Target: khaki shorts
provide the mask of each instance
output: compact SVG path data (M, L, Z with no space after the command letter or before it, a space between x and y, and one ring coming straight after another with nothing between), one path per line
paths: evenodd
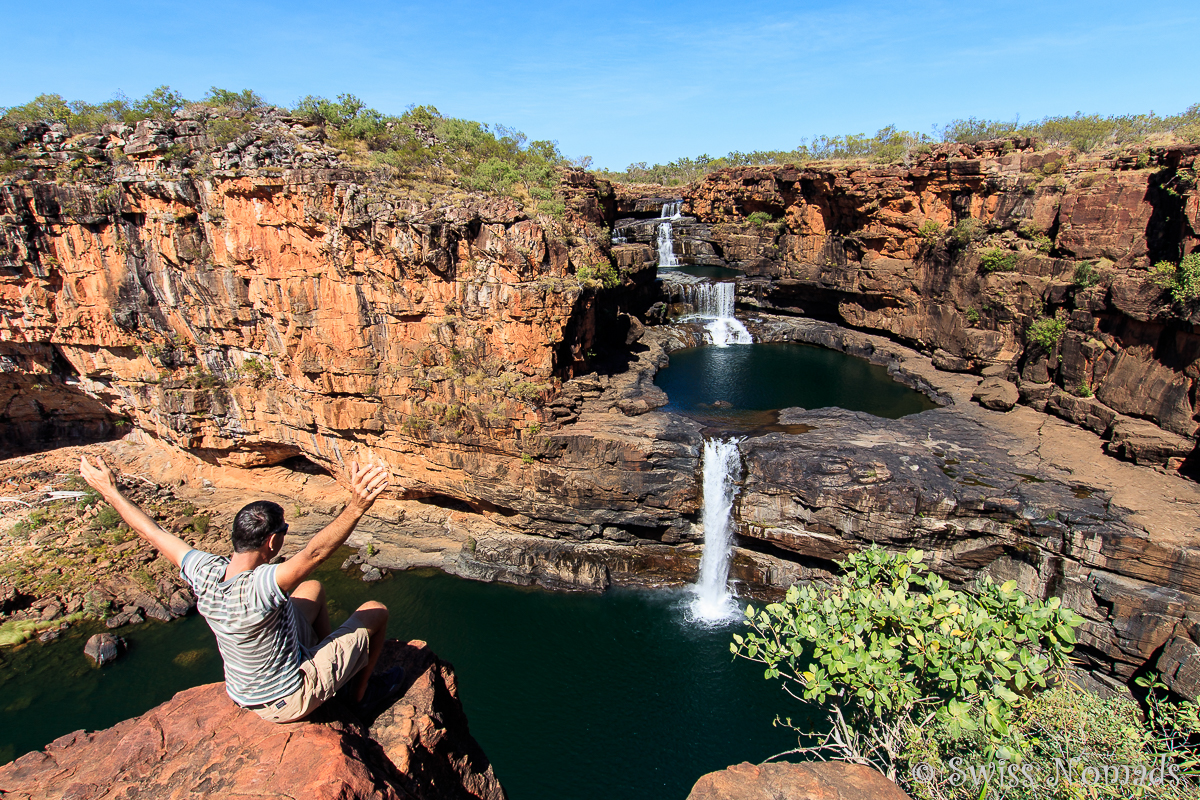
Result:
M303 718L329 699L368 663L370 630L356 613L323 640L318 641L314 630L294 604L289 601L298 640L303 656L300 667L303 685L290 695L253 711L268 721L280 723L296 721Z

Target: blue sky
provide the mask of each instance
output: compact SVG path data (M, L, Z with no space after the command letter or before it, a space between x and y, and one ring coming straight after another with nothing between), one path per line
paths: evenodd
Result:
M593 155L596 165L619 169L634 161L663 162L679 156L793 147L816 134L871 133L888 124L923 132L959 116L1033 119L1060 113L1177 112L1200 100L1200 3L1168 0L1018 3L886 2L725 2L589 3L361 2L244 1L90 3L59 1L3 4L7 43L0 51L0 106L22 103L45 91L91 101L109 99L118 89L135 98L163 83L197 99L212 85L230 89L252 88L275 104L287 105L307 94L354 93L381 111L398 113L411 104L433 104L446 114L513 126L536 138L555 139L568 156Z

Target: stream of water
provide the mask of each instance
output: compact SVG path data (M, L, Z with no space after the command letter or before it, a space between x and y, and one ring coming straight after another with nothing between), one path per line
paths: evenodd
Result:
M689 607L694 620L709 626L727 623L740 617L740 608L727 586L730 559L733 543L733 527L732 512L741 472L741 459L736 440L707 439L704 443L702 488L704 540L699 579L693 590L695 595Z

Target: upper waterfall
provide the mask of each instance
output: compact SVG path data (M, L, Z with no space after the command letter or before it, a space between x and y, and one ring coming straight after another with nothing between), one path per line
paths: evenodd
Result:
M680 265L675 255L672 231L672 220L680 218L682 214L682 200L673 200L663 204L660 214L661 221L657 230L657 247L660 267L673 267Z

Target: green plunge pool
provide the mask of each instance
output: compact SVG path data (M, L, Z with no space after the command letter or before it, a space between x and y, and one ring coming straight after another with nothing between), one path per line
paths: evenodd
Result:
M669 366L659 371L654 382L668 394L669 404L662 409L697 419L712 427L734 431L768 427L777 420L776 410L791 407L810 409L836 407L894 419L937 407L928 397L893 380L885 368L832 349L796 343L757 344L695 347L671 352Z
M698 628L685 621L689 595L681 591L615 590L602 594L564 593L468 581L431 571L407 572L370 585L346 576L330 563L320 570L336 621L365 599L379 599L391 608L390 637L425 640L456 669L460 694L473 731L512 800L684 798L699 775L743 761L757 762L795 745L795 739L771 723L777 713L796 717L804 714L757 665L731 659L728 647L733 628ZM127 654L102 670L91 666L81 649L91 631L79 626L57 642L0 650L0 764L73 730L98 730L150 709L184 688L221 679L221 667L211 632L198 616L165 624L149 623L117 631L131 643Z

